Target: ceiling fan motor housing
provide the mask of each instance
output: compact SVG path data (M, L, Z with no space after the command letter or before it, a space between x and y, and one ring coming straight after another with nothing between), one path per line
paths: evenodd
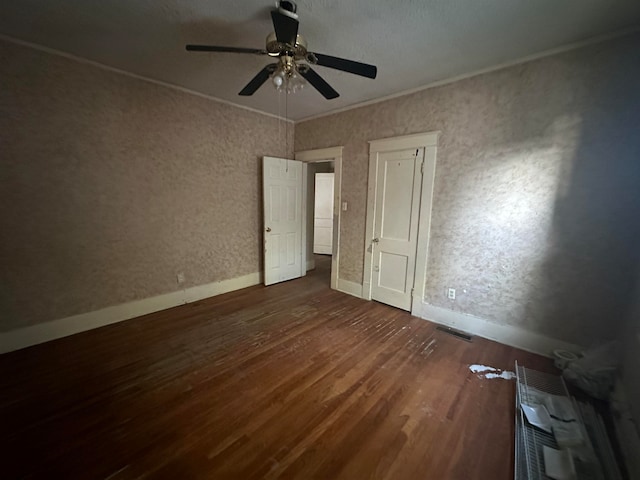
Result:
M304 37L299 34L296 37L296 42L293 50L287 45L277 41L276 34L273 32L266 37L266 50L269 55L276 57L283 53L290 53L298 60L306 58L307 53L307 43Z

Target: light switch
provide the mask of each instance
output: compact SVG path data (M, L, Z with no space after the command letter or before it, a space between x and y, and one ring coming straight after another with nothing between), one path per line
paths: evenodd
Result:
M348 206L346 201L344 202L342 202L342 211L347 211Z

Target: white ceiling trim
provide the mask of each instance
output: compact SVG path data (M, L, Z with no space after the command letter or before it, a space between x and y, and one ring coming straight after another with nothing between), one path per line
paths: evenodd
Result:
M514 60L464 74L433 82L423 86L406 90L372 100L361 102L322 113L298 119L295 123L303 122L332 115L378 103L430 89L442 86L466 79L518 65L539 59L555 55L587 46L604 42L616 38L633 34L640 31L640 26L635 26L630 28L611 33L598 36L578 42L572 43L527 56Z
M294 124L332 115L378 103L419 92L425 90L438 87L480 75L580 48L632 34L640 31L640 25L612 33L593 37L589 39L572 43L545 51L464 74L444 79L415 88L406 90L382 97L346 106L322 113L302 118L295 121L290 119L203 93L180 86L106 65L89 59L34 43L18 39L14 37L0 33L0 39L8 42L27 47L50 54L73 60L85 64L140 80L200 97L209 100Z
M291 123L295 123L293 120L256 109L225 100L177 85L151 78L113 67L81 57L34 43L25 41L0 33L0 39L19 45L28 47L39 51L69 59L101 69L165 87L171 89L203 98L219 103L245 110L262 115Z

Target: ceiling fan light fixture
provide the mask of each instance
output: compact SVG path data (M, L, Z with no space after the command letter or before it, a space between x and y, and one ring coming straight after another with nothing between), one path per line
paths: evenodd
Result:
M281 62L271 76L271 80L276 90L280 92L295 93L303 89L306 83L303 77L299 74L297 66L291 57L283 57Z
M298 74L297 69L294 69L291 73L288 78L288 83L287 88L289 89L289 93L295 93L303 89L306 83L304 79Z
M281 93L286 91L287 93L292 94L302 90L306 83L302 77L295 72L292 72L288 74L281 70L275 72L272 76L272 82L276 90Z
M286 82L286 76L284 72L281 68L279 68L273 73L272 78L272 82L277 91L281 91L283 89Z

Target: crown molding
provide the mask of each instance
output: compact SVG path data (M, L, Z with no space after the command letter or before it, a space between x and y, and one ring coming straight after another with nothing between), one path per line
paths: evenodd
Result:
M379 103L389 100L457 82L466 79L504 69L510 67L581 48L587 46L605 42L606 41L640 32L640 25L629 28L612 33L597 36L584 40L547 50L541 52L498 64L471 72L440 80L424 85L385 96L339 108L323 113L312 115L295 121L296 124L336 114L355 109Z
M30 48L50 54L72 60L77 62L122 75L189 94L225 105L234 107L294 124L294 120L289 119L256 109L225 100L193 90L177 85L148 77L110 66L82 57L34 43L22 40L0 33L0 39L10 43Z
M242 105L167 82L162 81L113 67L78 56L6 35L0 33L0 39L5 41L69 59L105 70L120 74L210 100L219 103L291 123L296 124L383 102L389 100L457 82L466 79L562 53L611 40L640 32L640 26L635 26L612 33L605 34L551 49L463 74L432 82L428 84L381 97L365 101L295 120L284 118L280 116Z

